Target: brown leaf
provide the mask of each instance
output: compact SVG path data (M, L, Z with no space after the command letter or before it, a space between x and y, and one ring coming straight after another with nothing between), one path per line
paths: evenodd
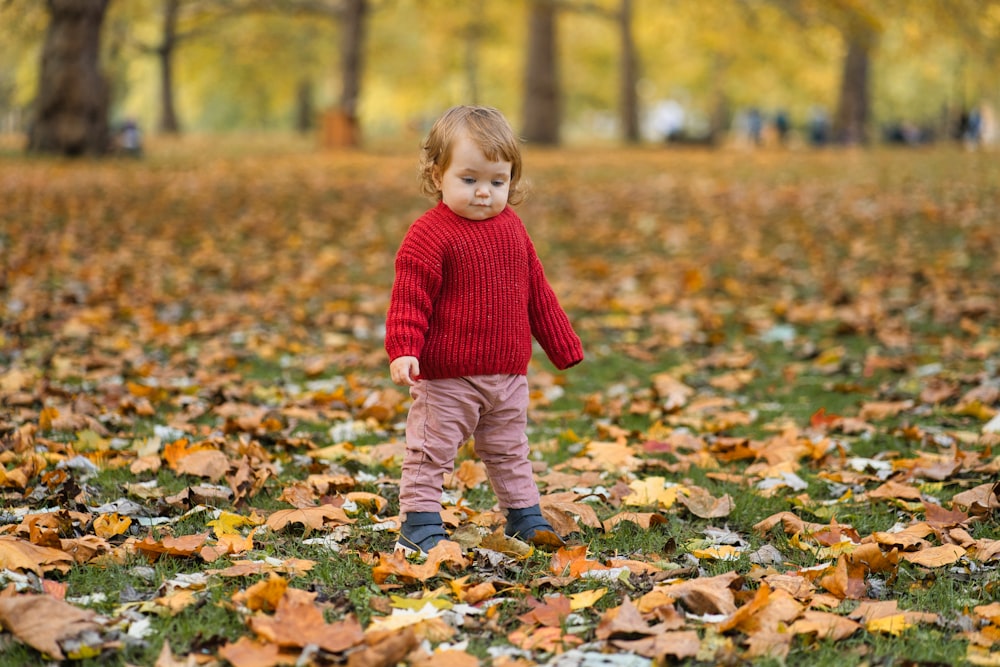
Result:
M941 528L958 526L966 524L969 519L968 514L958 509L947 510L933 503L923 502L927 524L935 528Z
M272 643L258 641L245 636L234 642L224 644L218 651L220 657L231 663L233 667L276 667L282 665L295 665L301 652L284 652L280 646ZM165 649L170 642L164 642Z
M658 663L671 664L668 658L680 661L697 656L701 649L701 640L697 632L693 630L669 631L650 637L634 640L615 639L610 642L615 647L647 657L656 659Z
M174 469L179 474L187 474L210 479L214 483L224 478L230 466L229 458L221 451L214 449L204 449L195 451L185 456L178 461Z
M674 411L684 406L695 393L693 389L667 373L659 373L652 378L654 392L655 392L663 409L669 412Z
M977 516L986 516L996 512L1000 507L1000 482L987 482L971 489L957 494L952 497L953 508L964 508L971 514Z
M250 618L249 626L260 638L283 647L303 647L312 644L332 653L338 653L361 643L365 639L362 629L355 616L348 616L344 620L330 624L326 623L321 609L314 604L315 594L297 589L288 588L279 601L273 616L258 615Z
M603 527L605 531L610 532L621 522L628 522L633 523L640 527L647 530L655 526L667 523L667 518L661 514L657 513L641 512L621 512L610 517L603 522Z
M75 638L85 632L92 631L99 632L102 627L98 620L98 615L91 611L79 608L46 595L19 595L11 597L0 597L0 626L5 628L21 641L50 657L61 661L65 657L59 643L65 640Z
M49 547L39 546L12 536L4 535L0 537L0 569L7 569L15 571L30 571L40 575L53 570L68 572L74 561L71 555L62 550Z
M756 658L770 658L783 662L790 649L792 640L794 636L783 628L781 631L773 630L767 630L755 633L749 636L747 640L748 650L746 656L752 660Z
M842 616L833 613L811 610L806 610L801 618L792 623L789 629L793 634L813 634L822 639L838 641L848 638L863 627L858 623Z
M552 573L558 576L578 577L585 572L593 570L605 570L609 568L597 561L587 559L588 545L577 545L575 546L565 546L557 550L552 559L549 568Z
M734 502L731 496L727 494L720 498L716 498L703 488L694 486L690 486L682 493L678 495L677 500L686 507L693 514L701 518L720 518L728 516L734 508Z
M442 565L452 565L459 569L467 567L468 562L462 554L460 545L449 540L445 540L430 549L426 561L420 565L409 560L402 551L395 551L390 554L379 554L379 562L373 569L373 578L376 584L382 584L391 576L396 576L405 582L424 581L436 576Z
M704 577L680 583L663 586L663 591L673 597L692 613L697 615L716 614L730 615L737 610L732 586L742 579L735 571L711 577Z
M337 526L353 524L355 520L347 516L343 509L328 504L320 506L275 511L267 518L266 525L274 531L280 531L290 524L301 524L309 529L320 530Z
M481 663L478 658L464 651L456 649L447 649L445 650L438 650L423 659L416 659L411 661L411 667L479 667Z
M867 494L869 498L878 499L898 499L916 501L920 501L922 497L920 490L914 486L890 480Z
M618 639L628 639L645 636L652 634L657 634L639 612L635 606L627 596L620 606L609 610L603 614L595 631L595 635L599 640Z
M800 615L804 606L798 602L788 593L782 590L772 591L767 584L763 583L749 602L741 607L728 618L719 625L719 630L725 632L736 629L748 635L763 631L776 631L780 624L788 624Z
M407 627L393 632L370 634L365 638L365 645L359 650L351 652L348 657L347 667L393 667L402 662L419 644L421 640L411 627Z
M930 545L924 538L934 533L934 529L927 523L922 522L908 526L902 530L894 532L876 532L871 535L876 543L892 547L897 547L903 550L911 550Z
M583 643L583 639L575 635L566 633L559 627L541 627L543 628L520 629L513 632L509 636L509 641L514 645L522 649L530 651L541 651L549 653L560 653L569 647L577 646Z
M484 464L480 461L464 460L457 467L452 474L446 475L444 487L449 488L456 488L461 490L472 489L486 482L488 478Z
M940 546L925 548L919 551L913 552L901 553L900 558L914 564L926 567L943 567L956 562L961 558L966 555L966 550L958 545L949 544Z
M155 540L152 536L147 536L143 541L134 543L134 548L145 555L152 561L156 560L160 555L167 555L185 557L197 555L200 551L208 537L209 533L202 533L177 537L168 536L159 541Z
M911 409L915 406L913 401L907 400L906 401L886 402L872 402L866 403L860 408L859 417L865 421L880 421L894 417L903 412Z
M570 598L564 595L559 594L546 597L544 601L540 603L529 600L529 604L533 606L532 610L517 617L524 623L530 625L538 625L550 627L561 627L566 619L572 611Z

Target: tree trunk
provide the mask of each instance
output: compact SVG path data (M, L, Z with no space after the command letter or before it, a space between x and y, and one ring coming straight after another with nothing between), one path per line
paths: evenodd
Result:
M870 61L876 38L874 31L869 27L855 25L848 29L845 37L847 50L844 62L839 101L834 119L834 137L838 142L849 145L862 145L868 143L868 122L870 111Z
M712 72L711 93L712 106L709 118L709 135L708 140L713 144L719 144L724 143L730 126L731 116L731 107L728 95L725 88L725 81L727 80L729 65L728 59L719 54L715 54L712 59L711 72Z
M632 22L632 0L621 0L619 20L620 24L621 48L620 79L621 91L621 116L623 139L629 143L638 143L640 139L639 109L637 88L638 74L638 67L635 44L631 26Z
M341 139L337 142L350 147L358 147L361 142L358 108L360 99L362 78L366 20L368 12L368 0L345 0L342 17L341 32L341 66L342 88L337 112L344 130Z
M301 134L305 134L311 131L314 126L314 100L313 85L310 79L302 78L297 87L296 122L296 130Z
M178 43L177 30L177 22L180 9L180 0L165 0L163 8L163 17L161 42L156 51L160 64L161 109L159 127L160 133L175 135L180 133L180 126L175 106L173 79L173 58Z
M109 0L46 0L50 19L42 54L37 98L35 102L34 116L29 133L28 150L77 156L84 154L98 155L106 153L110 147L108 120L109 87L99 68L100 36Z
M523 136L528 142L545 145L557 145L559 140L561 117L561 106L557 59L556 18L557 10L554 0L530 0L528 47L526 63L523 114Z
M472 6L472 17L466 27L464 36L465 40L465 53L464 66L469 104L479 105L479 48L484 30L483 18L484 10L484 0L475 0Z

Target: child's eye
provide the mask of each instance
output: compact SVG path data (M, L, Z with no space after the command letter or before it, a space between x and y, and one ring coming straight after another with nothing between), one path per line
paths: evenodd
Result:
M494 180L491 184L495 187L502 187L505 183L505 181L501 180Z
M475 179L474 179L470 177L463 177L462 180L463 183L468 184L470 185L475 183Z

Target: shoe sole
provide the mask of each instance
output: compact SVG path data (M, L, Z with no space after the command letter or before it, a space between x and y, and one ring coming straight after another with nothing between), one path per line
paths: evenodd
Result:
M402 552L405 557L409 557L416 554L422 557L427 557L428 554L421 549L410 547L398 541L397 541L394 548L394 552Z

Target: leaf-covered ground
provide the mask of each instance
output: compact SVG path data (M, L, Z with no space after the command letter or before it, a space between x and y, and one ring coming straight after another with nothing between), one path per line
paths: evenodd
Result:
M470 665L831 664L1000 664L1000 532L998 488L1000 429L1000 169L995 155L957 151L716 153L660 150L529 151L525 159L533 194L521 208L554 285L584 339L588 360L566 373L555 373L539 353L531 371L531 433L545 513L570 544L549 553L506 538L480 464L465 447L446 490L446 518L455 541L416 561L393 554L406 395L389 383L381 337L395 250L409 222L428 204L417 196L413 154L327 154L261 145L222 149L191 143L154 149L144 161L66 162L0 156L0 664L37 664L43 660L146 665Z

